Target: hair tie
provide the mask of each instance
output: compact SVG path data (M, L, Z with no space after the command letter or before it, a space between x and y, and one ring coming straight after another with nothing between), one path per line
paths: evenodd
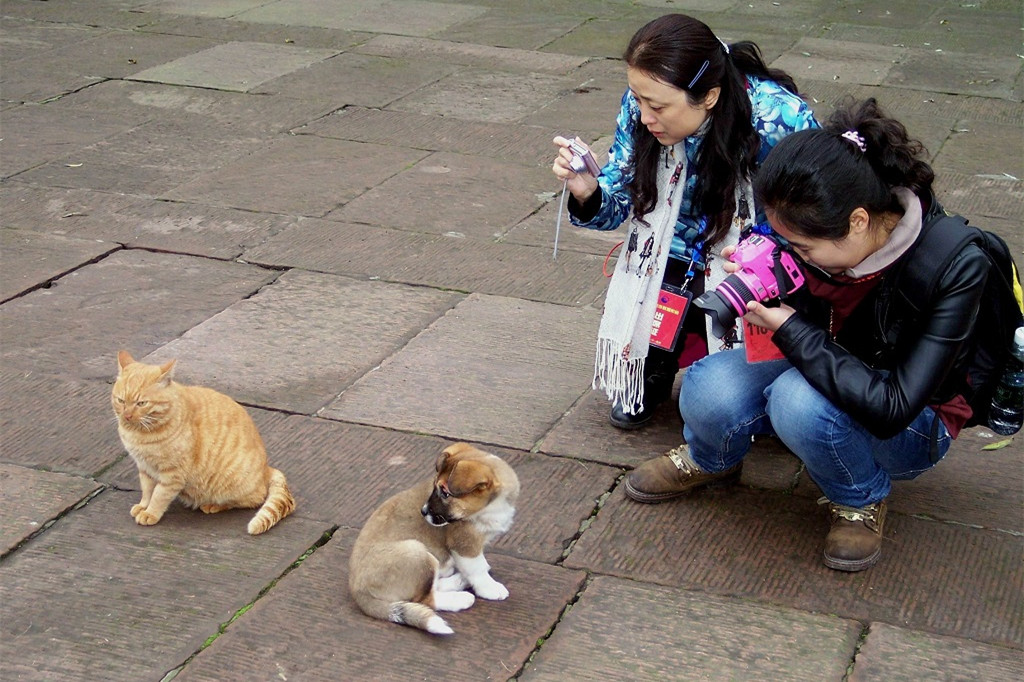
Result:
M709 60L704 60L702 65L694 77L689 84L686 89L691 90L695 84L701 77L708 67L709 65Z
M718 39L721 44L726 55L730 55L731 51L729 45L724 41L720 38L718 38Z
M866 151L866 143L863 137L856 130L849 130L841 134L842 138L856 145L860 152L865 153Z

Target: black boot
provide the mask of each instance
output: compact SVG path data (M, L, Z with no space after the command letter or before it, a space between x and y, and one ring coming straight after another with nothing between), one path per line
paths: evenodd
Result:
M614 404L610 413L609 420L612 425L623 430L639 430L654 418L657 407L670 398L675 377L678 370L677 358L663 351L655 355L653 347L644 367L644 387L643 408L628 415L620 403ZM669 357L661 358L662 353Z

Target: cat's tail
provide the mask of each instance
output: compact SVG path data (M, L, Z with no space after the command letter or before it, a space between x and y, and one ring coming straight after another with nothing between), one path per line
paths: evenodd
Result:
M270 467L270 475L267 498L256 514L250 521L247 528L249 534L257 535L265 532L293 511L295 507L295 501L287 485L286 479L283 473L276 469Z

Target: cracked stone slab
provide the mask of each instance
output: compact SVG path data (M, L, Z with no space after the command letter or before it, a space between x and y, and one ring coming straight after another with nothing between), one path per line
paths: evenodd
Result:
M593 377L592 355L597 323L597 311L514 299L472 294L388 359L377 371L367 374L321 411L321 415L331 418L490 443L528 450L550 429L556 416L564 413L588 388Z
M573 305L591 304L605 288L599 257L561 250L557 261L552 259L550 247L535 248L445 235L434 235L313 219L301 219L292 226L245 253L243 257L248 262L282 265L355 277L406 283L450 290L475 292ZM453 268L438 268L456 250L461 256L461 266Z
M41 530L46 524L102 486L94 481L64 474L37 470L0 462L0 508L4 509L0 520L0 554L8 552L32 534Z
M857 646L862 626L856 621L723 597L600 576L593 580L520 676L523 681L701 679L776 679L813 681L843 678Z
M253 510L237 510L209 516L174 505L157 526L139 527L128 513L138 494L108 490L30 541L0 563L0 654L6 673L19 680L160 679L202 647L205 641L291 566L327 529L323 523L290 516L265 534L252 538L244 530Z
M1020 59L1014 56L994 56L919 49L911 51L892 68L886 79L887 84L901 87L1012 100L1014 84L1021 73Z
M51 287L34 291L0 306L0 331L5 339L17 339L17 344L4 344L0 356L4 369L57 374L72 378L110 378L116 374L116 352L128 348L136 357L144 357L149 350L175 339L187 330L274 280L280 274L250 265L136 250L122 250L56 280Z
M838 81L851 84L877 85L887 81L887 77L895 62L903 57L905 50L898 48L804 37L797 44L772 63L772 67L781 69L793 75L799 84L808 81Z
M46 282L72 269L120 248L117 243L77 239L29 231L0 228L0 249L2 249L4 274L0 281L0 300L5 300Z
M494 578L508 587L511 596L505 601L478 600L469 610L444 615L456 635L443 638L392 623L371 619L357 609L347 589L347 563L356 532L340 529L327 544L317 550L183 669L177 678L184 681L225 680L241 669L262 680L280 676L290 679L358 680L435 679L441 669L446 679L508 679L523 666L538 643L557 622L562 609L572 600L586 577L584 573L499 555L487 555Z
M935 165L940 168L950 168L963 173L978 175L1001 177L1007 180L1015 179L1019 180L1024 179L1024 140L1020 126L987 123L976 121L955 126L955 131L937 155Z
M248 408L264 439L271 465L282 470L297 501L300 516L350 528L361 528L374 509L390 496L433 476L436 457L452 440L333 421L326 419ZM601 498L612 486L622 471L616 468L479 444L480 448L502 457L514 468L521 481L522 489L512 529L491 544L494 553L555 564L586 522ZM127 458L99 478L108 485L127 490L139 490L137 467Z
M463 297L458 294L424 288L355 280L326 274L294 271L282 274L278 280L251 297L235 303L149 355L146 361L155 363L178 358L177 377L185 383L203 384L221 391L242 402L312 414L399 349Z
M428 156L409 169L380 184L325 217L339 222L366 223L429 233L462 235L480 239L492 239L502 236L510 228L543 204L545 199L537 193L551 189L553 176L548 168L538 168L482 157L438 152ZM451 197L450 201L438 200L438 196Z
M309 66L339 54L338 50L303 48L290 45L277 45L262 43L228 43L214 46L154 67L146 69L132 75L131 80L200 87L241 92L248 92L265 82Z
M743 598L864 621L898 623L912 629L958 636L1004 646L1018 646L1024 631L1020 616L1023 605L1020 586L1024 580L1024 537L917 518L890 511L886 519L882 558L866 572L847 574L825 568L820 557L829 522L824 509L808 498L735 489L705 490L675 502L657 505L636 504L616 490L564 563L567 567Z
M426 156L427 152L386 146L315 138L308 136L289 136L245 157L229 163L178 186L166 195L170 199L291 215L322 216L338 206L351 201L373 187L378 186ZM252 181L259 176L260 182Z
M1020 650L988 645L961 638L940 636L879 623L872 623L860 648L849 681L856 682L882 679L893 682L915 682L928 679L980 679L993 682L1010 682L1024 678L1024 655Z
M85 381L42 375L38 373L12 371L6 364L0 376L0 458L5 462L52 471L72 473L82 476L95 476L126 455L118 435L110 400L111 385L101 381ZM116 358L110 357L110 376L116 373Z

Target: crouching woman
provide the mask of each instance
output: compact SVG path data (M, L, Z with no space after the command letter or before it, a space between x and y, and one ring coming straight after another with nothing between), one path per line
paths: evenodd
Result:
M626 492L639 501L658 501L722 479L736 478L754 434L775 434L805 463L806 471L823 492L833 520L824 548L824 565L841 571L859 571L874 565L880 556L886 499L893 479L913 479L939 461L972 412L961 394L975 318L991 264L976 245L967 245L940 278L928 309L910 325L899 294L906 259L927 256L914 250L924 224L942 211L930 189L934 175L919 143L909 139L904 125L884 115L873 99L837 109L824 129L798 132L782 140L766 160L754 182L756 197L772 226L805 261L806 293L773 308L751 301L744 319L771 332L785 359L749 364L742 350L724 352L699 361L685 375L680 401L686 445L635 469L627 480ZM894 347L883 338L901 324Z

